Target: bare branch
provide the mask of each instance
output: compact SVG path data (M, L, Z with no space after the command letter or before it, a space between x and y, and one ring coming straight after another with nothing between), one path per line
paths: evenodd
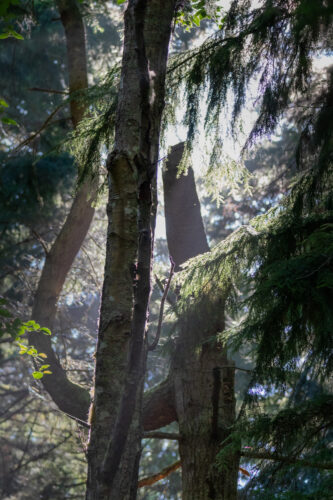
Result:
M147 438L159 439L180 440L181 438L180 434L176 433L161 432L157 431L156 432L152 431L153 432L144 432L143 434L143 438L149 439Z
M179 460L163 469L158 473L148 477L142 478L138 483L138 487L148 486L153 484L163 479L173 472L174 471L181 467L181 461Z
M35 87L27 89L30 91L36 91L50 93L59 94L68 95L69 93L69 91L63 91L52 89L47 89Z
M157 347L159 340L162 327L163 317L164 307L165 301L167 297L175 267L175 263L172 258L170 255L170 257L171 267L169 277L166 285L164 291L161 301L159 317L157 329L155 338L151 344L149 345L148 343L148 351L152 351Z

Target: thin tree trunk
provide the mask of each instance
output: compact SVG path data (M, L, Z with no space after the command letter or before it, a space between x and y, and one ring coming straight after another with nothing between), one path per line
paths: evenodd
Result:
M88 467L87 500L135 499L136 495L142 429L141 406L146 353L146 332L150 286L150 278L154 225L154 191L156 180L161 115L164 105L164 85L169 41L174 10L175 0L129 0L125 16L125 31L121 81L116 122L115 147L107 162L110 185L108 211L109 219L105 273L96 359L94 404L88 455Z
M35 295L32 311L32 318L43 326L53 329L58 299L68 273L89 229L94 213L92 202L96 195L97 186L87 180L79 187L64 225L46 256L42 272ZM90 400L89 392L69 380L52 348L50 337L39 334L31 334L29 340L39 351L47 354L47 363L51 365L52 375L45 376L42 380L44 386L60 409L76 418L86 421ZM62 22L65 30L68 62L69 86L70 93L86 89L88 85L84 26L79 8L75 0L58 0L57 4ZM70 102L71 115L74 128L79 123L83 116L84 108L81 102L73 98Z

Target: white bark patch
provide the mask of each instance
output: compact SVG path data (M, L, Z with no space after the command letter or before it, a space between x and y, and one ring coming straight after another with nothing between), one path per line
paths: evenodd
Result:
M154 81L156 77L156 75L155 71L151 70L148 69L149 78L150 82L149 89L149 104L151 105L154 103L155 99L155 90Z

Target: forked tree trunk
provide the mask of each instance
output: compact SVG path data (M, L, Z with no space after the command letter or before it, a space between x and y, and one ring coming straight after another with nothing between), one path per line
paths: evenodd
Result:
M107 249L98 342L96 353L95 389L88 457L88 467L87 500L111 500L134 499L136 494L141 442L141 404L146 355L146 328L150 290L150 277L154 226L155 222L153 201L156 178L161 114L164 106L164 87L168 49L175 4L175 0L129 0L125 16L124 48L116 124L114 152L108 158L109 186Z
M167 382L163 391L168 390L169 401L174 401L176 416L179 423L180 443L179 448L182 465L182 500L235 500L237 496L237 483L239 460L239 453L231 454L222 471L216 467L216 456L221 447L221 443L227 439L235 419L234 375L233 363L228 359L223 347L209 339L224 330L224 301L221 297L219 306L220 312L219 317L214 317L207 309L200 318L183 317L178 341ZM181 143L172 149L163 175L167 237L169 250L178 268L187 259L209 250L200 212L200 204L196 191L193 170L189 169L188 175L177 177L177 171L183 150ZM173 415L171 408L167 415ZM153 392L149 400L153 402Z

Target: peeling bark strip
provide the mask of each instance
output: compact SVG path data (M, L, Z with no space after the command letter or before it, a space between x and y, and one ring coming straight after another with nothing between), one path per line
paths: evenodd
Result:
M87 500L131 499L136 497L142 429L141 414L143 383L146 359L146 331L150 293L150 285L154 224L153 191L156 180L161 114L164 106L164 85L169 41L175 4L175 0L129 0L125 15L125 28L122 72L117 111L114 150L107 162L109 177L108 229L105 274L102 298L100 325L96 355L94 408L88 454L88 467Z

